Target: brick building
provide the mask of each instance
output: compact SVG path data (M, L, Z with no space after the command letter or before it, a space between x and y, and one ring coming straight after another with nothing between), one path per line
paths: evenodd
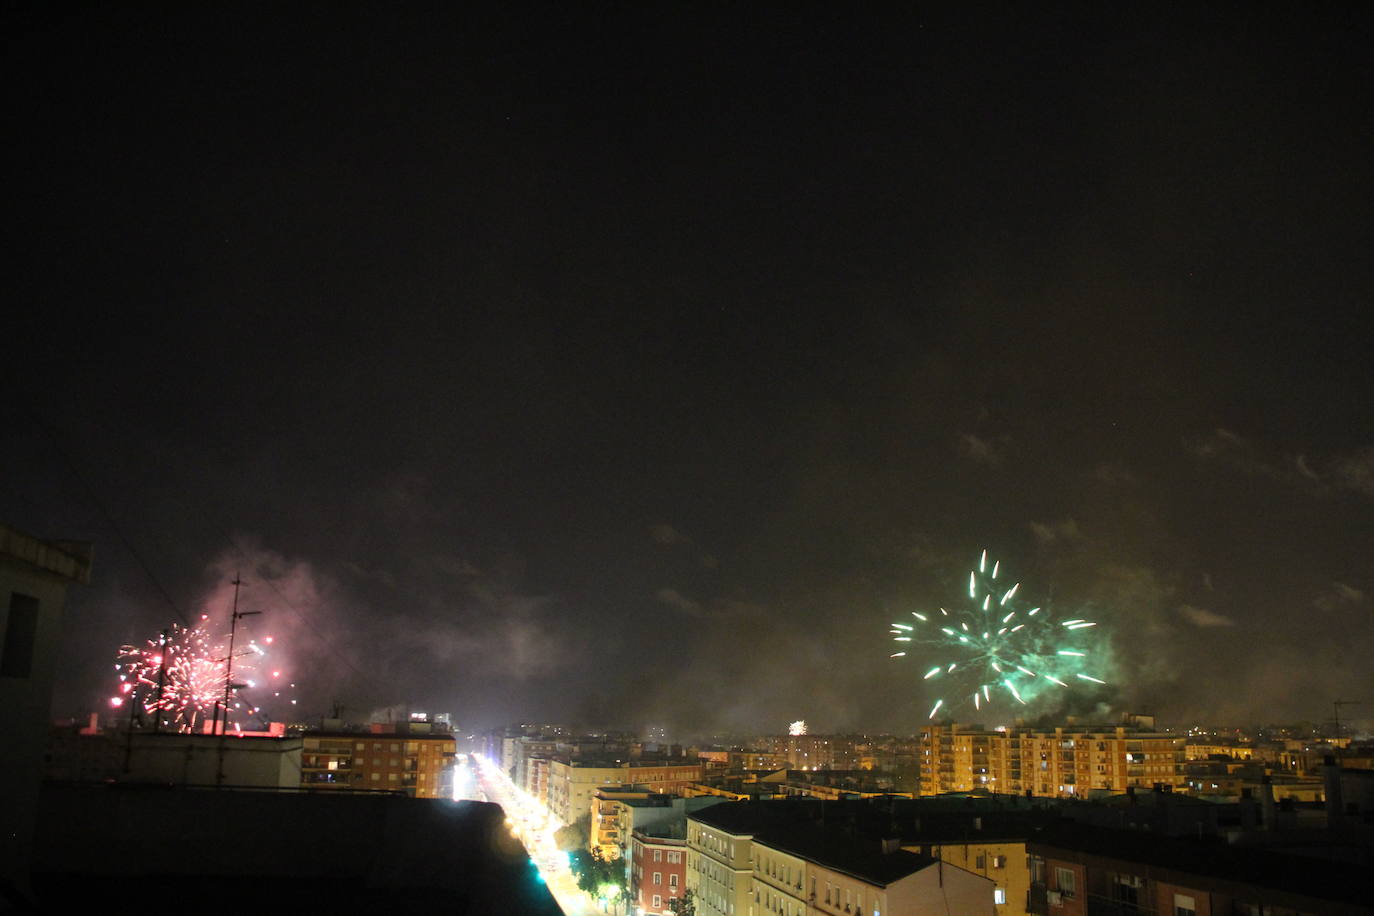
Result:
M397 725L398 731L308 733L303 737L301 787L322 790L340 789L393 791L417 798L452 798L452 768L456 754L455 740L452 734L416 731ZM378 730L391 726L373 726Z

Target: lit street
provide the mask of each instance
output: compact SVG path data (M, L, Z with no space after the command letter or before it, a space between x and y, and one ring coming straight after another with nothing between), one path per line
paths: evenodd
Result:
M520 839L559 905L567 916L587 916L604 912L595 900L577 887L576 879L569 868L566 854L557 848L554 834L562 825L535 799L514 785L507 774L503 773L497 765L476 754L460 756L454 782L454 800L475 800L492 802L501 806L505 812L513 835Z

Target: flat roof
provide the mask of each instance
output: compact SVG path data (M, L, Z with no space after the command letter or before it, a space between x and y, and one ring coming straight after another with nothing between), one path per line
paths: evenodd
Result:
M1028 843L1028 850L1049 858L1067 852L1077 861L1100 864L1121 863L1174 873L1167 880L1213 887L1226 883L1266 891L1266 901L1285 902L1272 898L1274 891L1290 895L1295 902L1326 900L1369 905L1368 877L1348 863L1300 855L1285 855L1261 848L1229 845L1221 838L1199 839L1163 836L1152 832L1114 829L1060 821L1039 831Z
M934 857L899 849L884 854L880 837L845 828L841 823L824 824L816 821L803 805L789 800L770 802L723 802L690 814L689 818L732 834L751 836L765 845L877 885L886 886L935 864Z

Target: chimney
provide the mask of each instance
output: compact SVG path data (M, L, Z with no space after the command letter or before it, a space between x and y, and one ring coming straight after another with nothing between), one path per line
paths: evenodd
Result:
M1261 815L1261 829L1265 831L1273 831L1276 826L1276 812L1270 774L1264 773L1261 779L1260 793Z
M1341 768L1333 755L1325 755L1323 761L1324 796L1328 827L1333 826L1341 820L1345 809L1341 782Z

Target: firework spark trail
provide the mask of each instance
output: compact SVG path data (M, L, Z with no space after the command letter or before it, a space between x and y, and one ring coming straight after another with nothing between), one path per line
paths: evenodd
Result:
M1039 607L1024 608L1015 601L1021 583L1008 584L1000 580L1000 561L993 561L990 570L986 549L969 577L967 606L956 610L939 607L939 615L911 611L915 623L892 623L890 637L901 645L890 657L905 657L914 643L958 653L924 671L922 679L946 687L929 712L932 720L940 710L970 702L978 711L998 700L1026 706L1050 689L1068 689L1070 679L1081 684L1105 685L1105 680L1081 670L1093 660L1082 640L1097 623L1080 617L1056 622L1051 613Z
M163 722L181 732L198 732L224 702L226 686L230 686L226 731L242 730L245 717L261 717L261 708L249 703L242 691L259 686L253 676L256 665L266 654L265 646L251 639L233 652L232 674L237 686L227 685L230 672L226 642L211 635L207 625L208 615L203 615L189 628L174 624L164 637L152 639L142 646L126 645L121 648L115 667L120 680L119 693L111 699L111 706L121 706L127 701L139 702L148 714L161 717ZM281 681L281 670L272 670L267 674L273 682ZM272 643L270 635L263 643Z

